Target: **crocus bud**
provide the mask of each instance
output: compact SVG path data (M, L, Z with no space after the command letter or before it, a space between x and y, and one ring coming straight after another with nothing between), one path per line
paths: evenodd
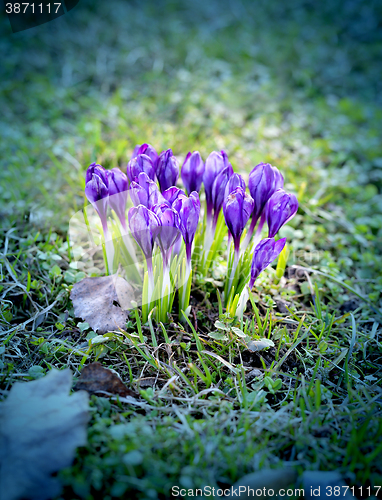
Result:
M213 223L213 227L216 226L217 220L222 207L225 195L226 186L229 180L233 173L232 167L230 164L218 173L212 186L211 196L214 212Z
M131 182L135 180L138 176L140 172L144 172L148 175L150 179L155 180L155 170L152 161L150 157L144 154L138 154L137 157L130 160L127 166L127 176Z
M283 188L284 184L284 180L283 176L279 170L275 167L273 166L272 168L274 172L274 180L275 178L274 191Z
M253 219L257 221L261 214L268 200L275 191L275 169L269 164L261 163L254 167L249 176L248 188L254 201ZM278 184L280 180L281 173L277 177Z
M162 192L175 185L179 175L179 165L177 160L173 154L171 149L166 150L161 152L159 156L156 169L156 173L159 183L161 192Z
M246 224L247 223L252 212L254 203L252 198L247 194L245 192L242 187L238 187L224 200L223 211L226 223L234 240L235 251L238 252L240 245L240 239Z
M108 186L108 184L107 171L100 165L95 163L91 163L93 164L90 164L86 172L86 175L85 180L86 184L91 180L94 174L98 175L106 186Z
M189 197L183 195L179 195L178 199L174 202L173 207L177 212L179 214L180 220L179 228L182 234L186 248L186 256L189 265L191 261L191 248L195 235L199 220L200 210L200 202L198 193L192 192Z
M298 209L298 202L296 196L293 194L286 193L283 189L278 189L271 197L268 201L265 208L265 214L268 226L268 237L273 238L277 233L281 227L294 217Z
M212 193L214 182L216 178L219 173L230 165L227 155L224 151L219 152L213 151L208 157L205 164L205 169L203 177L203 182L205 190L206 199L207 207L207 216L209 220L211 217L213 206Z
M251 195L254 200L254 207L252 215L252 220L247 235L246 242L246 246L249 245L254 229L260 216L264 216L260 220L260 222L256 232L255 241L259 241L263 225L265 221L264 214L265 205L274 192L278 189L282 188L284 181L283 177L277 168L270 165L271 164L259 163L250 173L248 186Z
M199 192L200 190L203 179L203 175L205 170L205 165L198 151L194 151L193 153L189 152L186 157L181 170L181 175L184 186L186 187L187 193L191 193L193 191Z
M149 156L152 161L152 163L155 170L158 158L158 154L152 145L144 143L144 144L135 146L132 158L134 158L141 154L145 154L145 155Z
M108 176L109 188L109 203L111 207L115 212L120 220L123 227L126 229L126 224L125 213L128 195L128 180L126 175L118 168L114 168L111 170L107 171Z
M224 198L227 198L229 194L231 194L237 187L241 187L244 191L246 190L246 186L245 182L243 178L240 174L236 173L232 173L234 174L230 176L225 189L225 193Z
M146 173L142 172L141 171L135 181L133 181L130 186L130 196L132 201L135 206L143 205L150 209L155 205L164 203L165 201L158 188L157 184L152 180L149 177Z
M163 199L164 198L169 206L173 206L172 205L175 201L181 194L185 196L185 195L184 191L179 188L175 187L177 186L173 186L162 192Z
M156 240L161 250L163 256L165 257L166 254L178 239L181 234L179 230L180 222L179 214L174 209L170 207L166 204L156 205L153 209L159 220L161 224L159 228L156 236Z
M147 259L151 259L155 240L160 222L156 214L151 211L146 207L142 205L130 208L128 216L130 230L134 238L142 250L146 258Z
M255 281L262 271L271 264L284 248L286 242L286 238L281 239L276 242L273 238L267 238L260 241L258 245L255 248L251 268L251 276L249 284L250 289L252 288Z
M107 221L107 210L109 198L108 177L104 168L100 165L93 163L89 167L86 173L86 178L85 195L97 212L101 220L105 236L108 234Z
M138 154L139 148L140 150L141 144L140 146L139 144L135 146L132 154L130 159L136 158Z

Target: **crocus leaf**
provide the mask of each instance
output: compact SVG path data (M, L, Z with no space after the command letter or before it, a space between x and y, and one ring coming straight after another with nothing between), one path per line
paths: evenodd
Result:
M134 297L133 290L130 284L122 278L112 274L112 276L85 278L74 285L70 295L73 303L75 316L84 319L95 332L103 333L124 328L127 320L127 310L132 308L131 301Z
M62 468L70 466L74 458L76 447L85 445L87 440L86 428L88 420L88 394L82 391L70 396L69 392L72 384L72 375L69 369L61 370L52 369L45 377L29 382L16 382L11 389L7 399L0 404L0 447L2 451L0 455L0 497L9 500L27 499L32 500L43 500L55 497L61 493L61 485L58 478L51 476Z
M271 339L264 338L259 340L249 342L247 345L248 349L254 352L266 349L270 347L274 347L274 343Z

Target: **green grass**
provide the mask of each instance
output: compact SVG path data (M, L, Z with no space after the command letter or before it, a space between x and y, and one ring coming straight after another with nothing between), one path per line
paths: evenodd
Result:
M40 28L12 35L5 19L1 44L4 56L1 84L0 203L0 298L0 371L2 398L15 381L36 379L52 367L70 367L77 379L84 364L97 360L118 371L124 381L142 393L139 404L93 396L88 446L78 451L74 466L60 473L66 486L62 498L166 498L172 486L230 485L246 473L268 467L294 466L300 474L306 469L341 470L349 485L381 485L380 445L381 437L381 326L382 171L380 79L382 38L377 28L382 8L374 1L358 9L356 4L324 2L317 4L269 2L148 2L143 5L119 2L93 4L83 1L69 14ZM69 220L84 205L84 171L91 161L124 168L134 145L146 141L160 149L170 146L179 157L196 148L205 158L211 150L225 148L236 171L247 173L259 161L271 162L284 172L287 187L299 196L299 214L281 231L291 248L286 272L280 281L274 269L266 272L257 280L253 298L257 309L248 309L241 326L220 313L216 288L225 276L225 255L215 260L209 282L196 275L191 293L198 328L195 336L195 319L184 328L175 321L164 325L139 325L134 311L124 332L106 334L104 343L90 345L95 332L74 318L69 293L72 284L84 277L66 243ZM232 330L227 341L212 340L216 320L241 328L250 338L269 337L276 347L264 352L263 360L247 354ZM258 377L248 375L253 367L262 370Z

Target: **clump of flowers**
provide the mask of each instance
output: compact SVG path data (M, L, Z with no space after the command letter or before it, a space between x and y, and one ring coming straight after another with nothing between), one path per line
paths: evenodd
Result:
M227 252L227 271L223 294L224 304L235 315L236 308L244 303L259 274L279 256L286 243L286 238L275 240L281 227L294 217L298 208L297 198L284 190L284 179L278 169L266 163L257 164L249 174L248 189L242 175L235 173L225 151L211 153L204 162L198 151L188 152L179 173L179 163L170 148L158 154L151 144L143 144L135 147L133 154L127 165L126 174L117 168L106 170L100 165L93 163L87 168L85 193L100 217L103 232L108 270L112 273L116 254L121 259L124 255L136 274L130 279L143 280L142 295L142 315L145 322L151 311L155 310L157 319L161 321L167 321L178 289L179 316L184 320L190 312L189 302L193 270L206 277L218 254ZM137 254L140 250L143 257L143 278L137 275ZM115 214L114 220L108 220L108 206ZM265 223L268 229L267 238L261 239ZM118 248L110 248L118 235ZM177 185L180 174L184 190Z

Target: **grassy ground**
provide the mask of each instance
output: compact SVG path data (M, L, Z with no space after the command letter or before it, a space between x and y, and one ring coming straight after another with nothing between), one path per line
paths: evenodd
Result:
M145 405L140 407L93 396L88 448L79 450L75 464L61 474L66 487L63 498L166 498L172 486L230 485L248 471L293 466L300 472L310 469L340 470L351 486L381 485L381 347L382 149L379 136L382 125L381 90L381 5L376 2L244 2L87 2L83 0L69 15L32 30L12 35L6 20L2 20L1 137L0 154L1 274L0 360L2 397L15 381L36 379L52 367L70 367L77 378L83 365L97 359L118 371L124 381L140 391ZM92 332L74 318L68 291L84 274L73 266L66 239L70 216L83 207L84 171L91 161L124 168L134 145L149 141L159 150L170 146L179 157L196 148L205 158L210 151L225 148L236 171L247 172L260 161L271 162L284 172L288 189L298 194L300 212L283 231L293 249L284 278L278 284L271 269L256 284L256 298L260 319L247 310L247 334L269 336L277 345L262 358L247 355L235 342L223 346L207 337L219 315L215 286L225 269L216 265L212 283L197 277L195 284L207 299L201 304L194 290L195 318L204 347L231 363L231 370L214 357L198 352L192 331L173 323L166 328L172 344L166 346L160 327L154 331L160 347L152 348L150 329L143 327L148 339L145 351L138 350L132 341L116 333L84 357ZM129 335L138 329L133 317L125 329ZM296 265L321 272L297 271ZM155 359L169 366L157 370ZM241 366L262 371L251 375Z

